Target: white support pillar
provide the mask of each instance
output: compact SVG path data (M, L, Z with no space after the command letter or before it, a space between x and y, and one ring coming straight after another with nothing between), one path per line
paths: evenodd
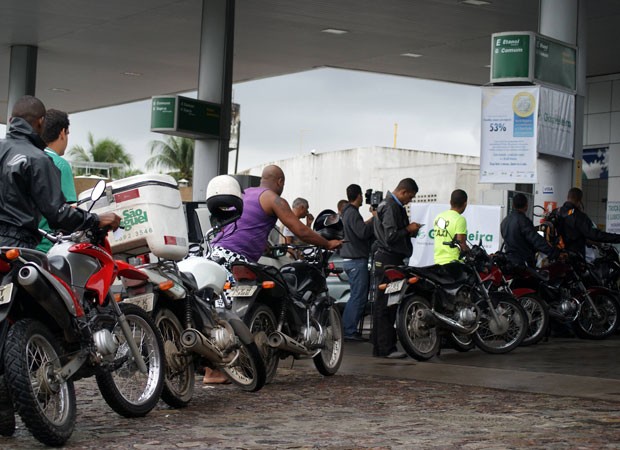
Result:
M203 0L198 89L198 99L221 104L220 139L196 140L194 155L193 184L193 201L204 201L206 197L206 188L209 181L218 174L227 173L231 115L234 23L235 0Z
M28 45L15 45L11 47L9 77L7 115L6 119L8 124L12 111L14 105L18 99L25 95L35 96L37 59L37 47Z
M581 186L581 171L576 169L576 163L581 161L583 137L585 85L585 0L540 0L539 13L539 33L546 36L577 46L577 59L576 76L577 92L575 106L574 161L552 156L539 156L537 164L538 182L535 187L534 202L538 205L543 205L545 201L555 201L560 205L564 202L568 189L573 186ZM553 187L554 195L543 195L543 187Z

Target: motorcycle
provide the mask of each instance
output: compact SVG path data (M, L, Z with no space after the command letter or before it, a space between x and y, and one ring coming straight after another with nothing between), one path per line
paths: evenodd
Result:
M527 318L522 306L513 296L506 292L492 291L489 286L493 283L489 256L480 242L463 255L464 260L441 265L422 267L401 266L387 269L385 275L387 282L378 286L388 297L387 306L397 306L396 328L399 339L404 349L411 357L420 361L428 360L438 354L442 337L447 335L464 350L468 348L471 340L486 353L498 354L510 352L522 342L527 330ZM439 219L437 226L445 230L446 223ZM446 244L457 248L457 244L454 239Z
M598 255L589 265L589 274L591 277L591 283L597 285L603 286L613 291L620 291L620 259L618 250L615 246L608 244L597 244L596 249Z
M47 255L31 249L2 248L0 270L2 277L0 292L0 317L5 337L3 351L4 375L12 402L25 425L37 440L47 445L60 447L70 438L76 422L76 399L73 381L94 375L101 394L112 409L124 417L143 417L155 407L162 391L164 375L163 344L159 333L150 317L135 305L119 305L108 291L116 276L141 276L130 266L120 268L114 263L107 238L107 230L95 228L67 235L52 235L42 232L54 244ZM102 181L92 191L91 204L102 196L106 184ZM12 434L12 430L4 428L2 434Z
M514 296L522 304L527 316L527 332L525 337L520 345L524 346L533 345L537 343L547 335L550 320L549 313L549 306L545 300L534 290L523 287L512 286L513 281L516 276L525 269L516 268L511 266L503 253L497 253L492 256L492 265L490 271L490 277L493 281L491 287L500 291L506 292Z
M249 329L231 310L231 303L223 292L227 281L227 271L219 264L200 256L191 256L177 263L166 260L136 266L146 277L140 282L128 279L122 279L128 297L122 302L138 304L152 315L163 337L167 367L162 399L172 407L186 407L193 395L196 365L200 363L219 369L235 384L247 391L259 391L265 383L265 366L260 352ZM214 228L206 236L206 243L219 230ZM190 250L195 255L201 253L195 247Z
M332 252L313 246L283 245L272 248L274 258L283 255L290 249L302 252L304 259L287 264L279 268L255 263L238 261L231 264L231 268L236 284L227 292L233 303L233 309L248 326L261 346L267 371L267 383L274 379L280 360L292 355L295 359L312 358L316 368L322 375L329 376L334 375L339 369L343 355L343 332L341 318L334 299L328 293L326 278L330 274L329 259Z

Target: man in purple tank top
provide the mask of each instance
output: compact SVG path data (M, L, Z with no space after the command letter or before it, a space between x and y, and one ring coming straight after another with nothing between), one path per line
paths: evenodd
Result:
M269 165L263 170L259 187L245 189L243 201L244 202L243 213L237 222L227 225L222 232L213 241L214 246L213 257L223 257L229 262L240 259L256 262L267 248L268 244L268 236L278 219L301 240L309 244L317 245L330 250L337 249L341 244L340 240L327 240L302 223L292 211L287 201L280 196L284 190L285 177L281 168L275 165Z

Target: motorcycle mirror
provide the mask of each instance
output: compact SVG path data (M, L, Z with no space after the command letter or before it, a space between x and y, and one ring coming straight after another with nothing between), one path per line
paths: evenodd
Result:
M445 219L441 217L440 218L439 217L435 223L435 224L439 229L444 230L446 229L447 225L447 223Z
M92 203L93 203L100 199L105 191L106 185L106 184L105 180L100 180L94 187L91 192L90 198Z

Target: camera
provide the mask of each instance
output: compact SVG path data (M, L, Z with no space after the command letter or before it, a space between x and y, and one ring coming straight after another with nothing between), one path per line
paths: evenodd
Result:
M376 209L378 205L382 202L383 198L383 192L381 191L374 191L371 189L367 189L365 192L365 203L371 205L372 209Z

